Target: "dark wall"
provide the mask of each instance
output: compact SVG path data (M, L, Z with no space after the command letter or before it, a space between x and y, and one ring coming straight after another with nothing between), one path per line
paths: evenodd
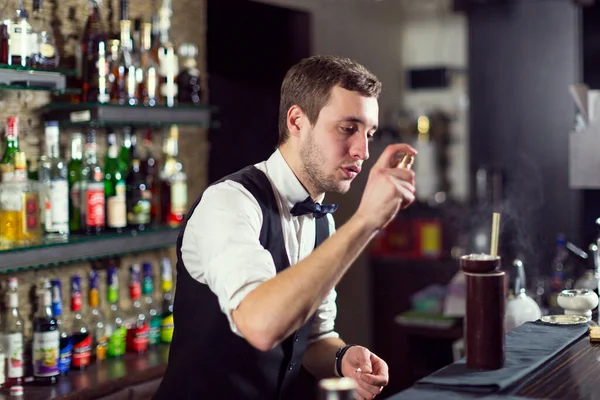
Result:
M565 233L568 239L580 245L580 192L568 188L568 134L573 127L575 107L568 91L568 85L580 81L580 9L568 1L535 1L521 0L502 4L474 6L468 12L470 111L470 150L472 171L484 163L501 167L506 177L505 198L502 208L505 233L502 240L524 255L530 268L539 267L548 272L557 233Z
M592 6L583 8L583 81L592 89L600 89L600 70L598 67L600 64L600 23L600 2L596 2ZM600 226L595 223L596 219L600 217L600 190L583 190L583 235L584 243L588 243L594 240L600 232Z
M210 151L209 170L209 183L246 166L266 159L275 149L278 138L277 122L281 81L289 67L310 54L310 42L311 17L309 13L243 0L207 0L207 63L210 104L219 108L216 117L221 124L220 128L209 130Z

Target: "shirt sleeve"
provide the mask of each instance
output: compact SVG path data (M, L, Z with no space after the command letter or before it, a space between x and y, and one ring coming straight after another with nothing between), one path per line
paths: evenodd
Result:
M275 276L276 270L272 256L260 243L259 238L263 218L261 209L256 200L241 184L231 181L226 181L210 187L205 191L199 204L192 213L185 230L182 246L182 258L187 270L194 279L208 286L218 299L221 311L227 316L233 332L242 337L232 319L231 314L239 305L246 295L263 282Z
M311 323L309 334L309 344L325 338L334 337L336 338L340 336L335 330L335 321L337 314L337 307L336 303L337 293L335 289L332 289L328 295L318 308ZM335 222L332 215L328 213L327 217L329 225L330 236L334 234L336 230L335 226Z

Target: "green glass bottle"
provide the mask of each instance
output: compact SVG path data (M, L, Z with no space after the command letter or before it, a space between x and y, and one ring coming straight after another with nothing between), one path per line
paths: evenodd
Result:
M123 167L122 173L125 178L128 171L131 165L131 137L132 131L131 127L127 126L123 128L123 142L121 148L119 152L118 157L120 163Z
M71 232L78 232L83 229L82 220L82 191L85 184L83 173L83 137L81 133L73 133L71 137L71 158L67 167L68 171L68 180L70 196L69 209L69 227Z
M111 136L114 134L109 134L109 140L108 157L104 169L105 174L104 185L106 200L107 229L111 231L122 232L127 224L126 193L126 183L119 164L118 155L118 149L115 144L115 140Z
M116 267L112 266L107 269L107 301L110 305L110 309L107 321L107 327L106 332L108 339L108 344L107 351L108 357L120 357L125 353L126 341L126 328L124 324L124 318L119 306L119 282Z

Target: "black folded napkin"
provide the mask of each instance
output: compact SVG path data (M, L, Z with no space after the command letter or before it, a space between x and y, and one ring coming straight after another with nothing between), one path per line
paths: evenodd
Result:
M475 371L467 368L465 359L460 360L418 381L416 385L432 385L436 387L464 391L486 393L492 393L506 388L524 377L549 360L565 348L588 332L588 324L572 325L551 325L538 322L528 322L507 333L505 341L505 361L503 369L488 371Z
M469 400L473 399L482 400L526 400L526 398L522 397L507 396L492 394L471 393L459 392L453 392L448 390L420 387L413 387L386 399L389 400Z

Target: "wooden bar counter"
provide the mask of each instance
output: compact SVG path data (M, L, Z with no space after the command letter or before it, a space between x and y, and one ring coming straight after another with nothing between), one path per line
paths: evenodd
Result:
M538 399L573 400L589 400L600 399L600 344L590 343L589 336L585 335L569 347L565 349L544 366L501 393Z
M507 396L530 399L575 400L595 400L600 399L600 344L590 343L589 336L586 334L570 346L563 350L548 362L536 370L532 372L506 389L493 394L495 399ZM484 394L476 394L472 392L451 391L456 394L465 393L464 399L486 398ZM402 399L402 392L397 394L398 398ZM396 395L390 397L390 400L396 400ZM463 398L461 395L452 398ZM443 389L440 385L435 388ZM419 384L413 387L419 388Z

